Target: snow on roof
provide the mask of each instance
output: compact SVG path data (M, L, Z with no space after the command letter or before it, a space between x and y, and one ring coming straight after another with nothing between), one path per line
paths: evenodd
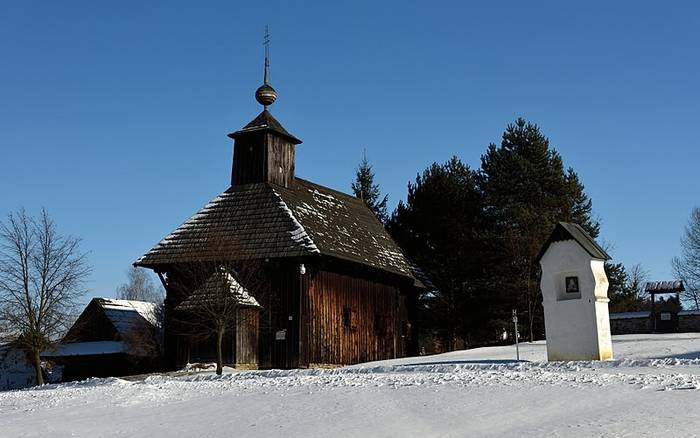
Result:
M608 316L610 320L628 319L639 318L646 318L650 316L650 312L646 311L642 311L640 312L626 312L612 313Z
M103 308L104 313L119 333L124 334L143 325L144 321L151 325L155 326L159 325L157 314L157 304L140 301L111 299L109 298L95 298L94 301Z
M165 238L134 263L138 266L164 270L158 267L194 262L222 262L276 258L292 258L321 255L339 258L412 279L416 286L423 288L429 283L426 275L406 257L371 210L360 199L296 177L288 188L269 183L234 185L216 198Z
M221 287L225 287L233 296L237 305L242 306L257 307L261 307L257 300L241 285L232 273L224 268L221 268L220 271L213 274L205 281L203 285L190 294L183 302L178 305L178 308L186 309L197 305L197 303L203 300L211 299L218 296L220 300Z
M93 342L82 342L62 344L52 349L42 353L43 358L44 357L86 356L91 355L102 355L124 353L127 351L127 346L125 342L117 341L95 341Z
M667 293L677 293L685 291L684 285L681 280L674 280L670 281L661 281L647 282L645 288L645 292L651 292L656 294Z
M275 192L275 195L279 198L280 206L285 213L288 214L295 228L289 232L293 241L300 244L312 253L320 253L318 248L308 234L302 225L298 221L291 210L287 205L279 194Z

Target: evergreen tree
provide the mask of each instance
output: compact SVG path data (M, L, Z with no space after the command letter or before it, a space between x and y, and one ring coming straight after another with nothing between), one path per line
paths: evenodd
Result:
M491 144L484 155L478 172L471 169L456 157L444 164L433 164L409 184L407 202L400 202L387 225L388 230L409 256L425 271L438 290L430 294L423 307L426 312L420 324L439 330L450 342L460 337L472 345L491 343L510 325L511 308L525 315L525 331L531 340L544 334L544 322L536 256L558 221L576 222L594 237L598 237L600 225L592 216L592 203L575 171L564 167L562 159L536 125L519 118L505 130L500 145ZM621 282L629 290L629 281L622 277Z
M480 245L481 196L478 190L475 172L455 157L444 164L433 164L408 185L408 194L406 202L400 201L387 225L388 230L411 259L426 272L436 287L436 291L428 295L420 322L422 326L438 330L450 350L454 347L458 338L478 343L480 330L488 330L490 312L488 301L496 298L481 294L480 280L485 260Z
M381 196L379 185L374 183L374 173L365 153L362 160L357 168L355 181L353 182L351 187L353 192L356 197L362 199L365 203L374 213L382 223L386 223L388 219L387 207L388 195Z
M610 313L619 312L631 312L649 310L650 306L650 302L644 291L644 286L647 280L647 272L639 265L635 265L628 271L622 263L608 263L605 264L605 269L609 285L608 289L609 309Z
M489 245L498 261L490 267L490 276L495 279L493 287L507 293L501 312L506 314L509 306L526 312L530 340L543 333L543 318L539 285L537 279L539 268L534 261L542 245L558 221L572 221L578 223L595 237L598 233L599 225L591 216L592 204L575 172L571 169L565 172L561 156L555 150L550 148L549 141L540 131L538 126L519 118L515 123L508 126L502 137L501 146L491 144L483 156L479 179L484 198L484 213L490 224L492 241Z
M585 192L584 187L575 171L570 167L567 171L565 178L567 195L563 201L570 203L570 206L566 206L562 214L562 220L579 224L585 230L594 238L598 237L600 233L600 223L592 218L592 202Z
M629 295L628 285L629 281L629 277L623 263L614 263L606 262L605 266L605 270L609 285L608 289L609 307L610 313L627 311L627 298Z

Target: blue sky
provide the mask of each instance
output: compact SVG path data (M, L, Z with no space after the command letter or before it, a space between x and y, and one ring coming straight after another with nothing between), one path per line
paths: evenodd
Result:
M289 2L4 2L0 7L0 216L23 206L34 213L45 206L63 232L81 236L95 270L89 284L93 296L112 296L132 261L229 185L232 145L226 134L242 127L261 110L252 96L262 77L262 35L265 23L271 25L271 81L280 98L270 109L289 131L304 141L297 153L297 175L347 192L364 147L383 190L389 194L392 206L406 194L406 183L433 161L443 162L455 154L475 168L489 142L498 142L506 125L521 116L539 125L553 145L580 175L602 224L602 240L612 244L614 257L628 265L642 263L656 280L671 278L670 259L679 252L679 237L693 207L699 205L697 167L700 157L700 97L699 76L700 7L691 2L552 2L412 3L345 2L345 6Z

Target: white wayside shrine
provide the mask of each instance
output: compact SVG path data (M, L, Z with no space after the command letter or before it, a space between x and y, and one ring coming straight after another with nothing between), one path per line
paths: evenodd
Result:
M605 360L613 358L608 308L608 281L604 268L605 261L610 259L609 255L577 224L560 222L542 249L538 257L542 272L540 285L542 290L545 321L547 354L549 361L592 360Z

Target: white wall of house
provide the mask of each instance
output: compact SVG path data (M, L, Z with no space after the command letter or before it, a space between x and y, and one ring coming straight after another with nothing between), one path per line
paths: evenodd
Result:
M608 281L604 269L604 261L592 258L574 239L552 243L546 251L540 262L542 268L541 287L543 298L548 360L552 361L573 360L604 360L613 358L608 308ZM567 292L566 278L578 278L578 292Z
M34 368L31 363L27 360L26 354L21 350L10 345L0 345L0 390L20 389L36 385L36 377Z

